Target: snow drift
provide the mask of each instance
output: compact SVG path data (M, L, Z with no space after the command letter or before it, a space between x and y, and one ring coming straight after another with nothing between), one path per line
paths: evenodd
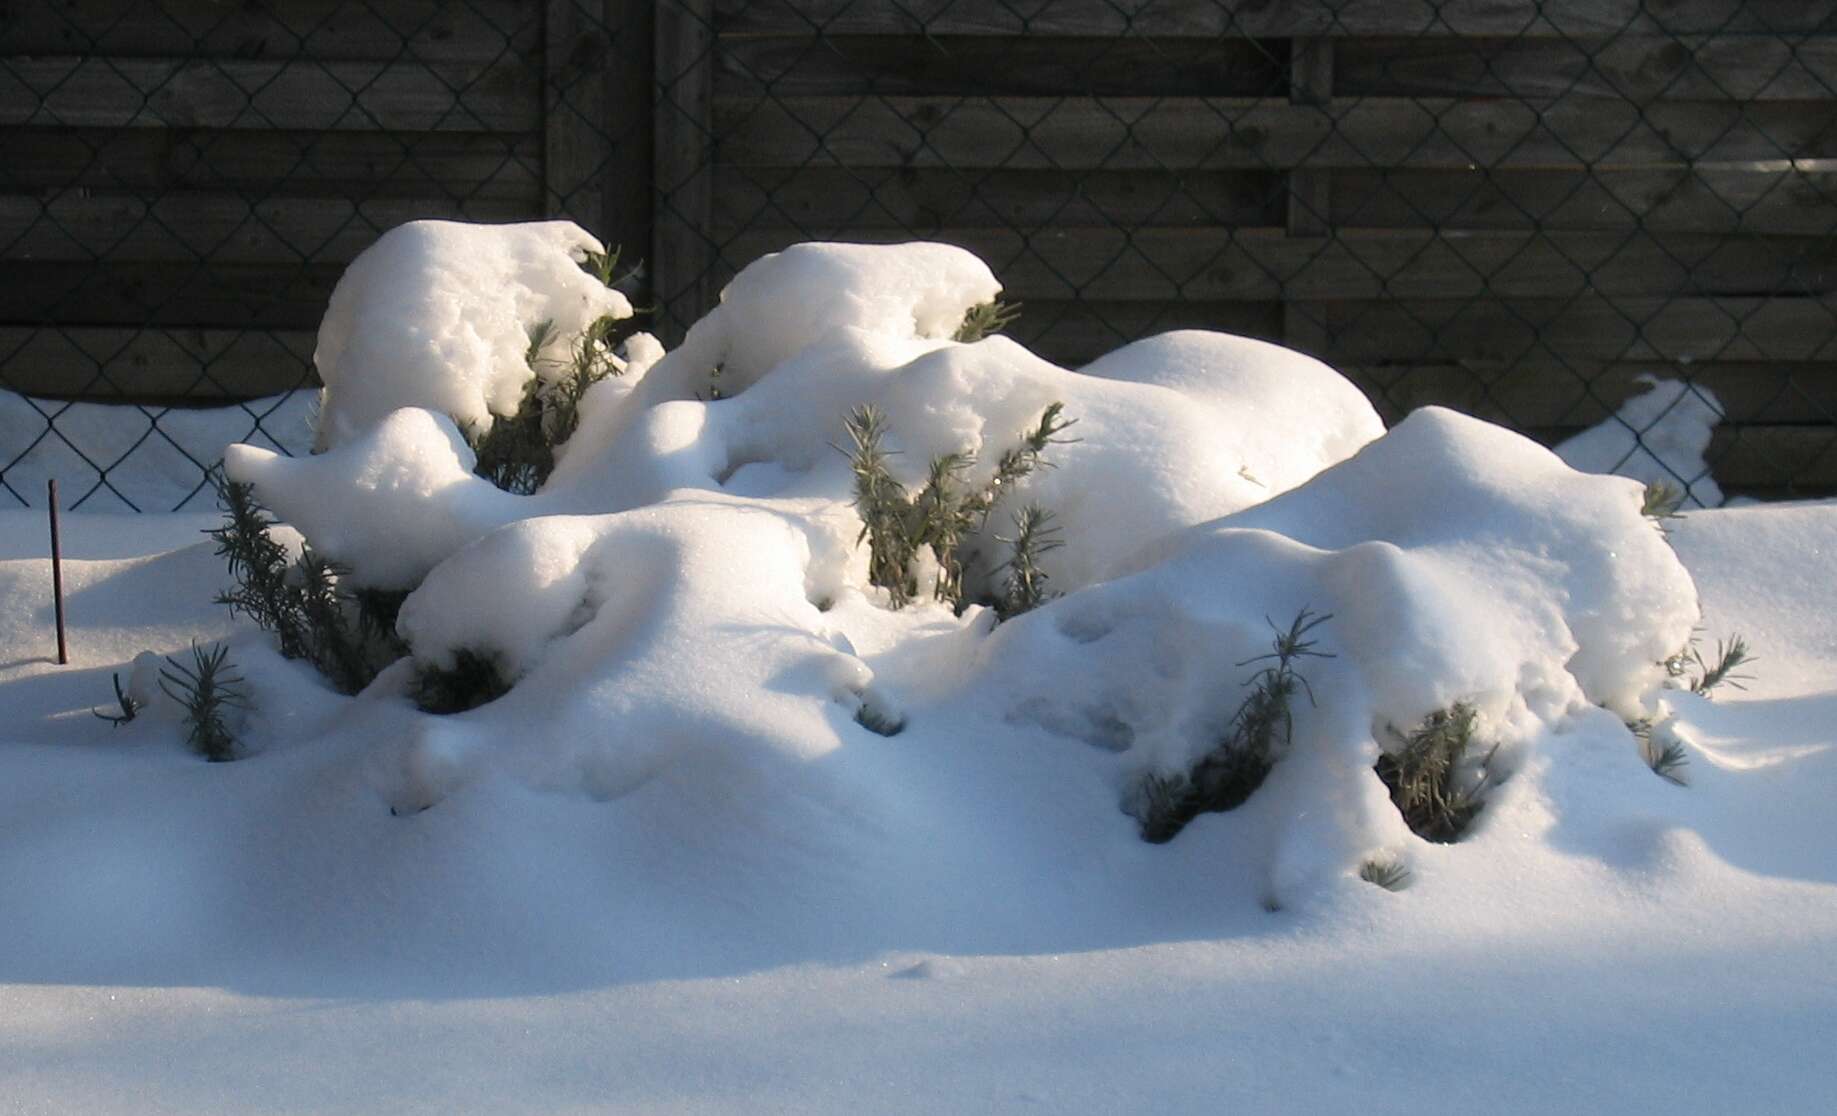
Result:
M999 289L982 264L953 248L804 246L758 263L673 352L634 336L579 402L579 425L545 486L512 496L472 473L482 420L561 369L525 345L538 321L615 306L578 277L597 245L575 228L466 229L435 225L392 235L352 273L399 276L403 287L352 301L326 452L298 460L239 446L228 462L367 595L405 594L394 626L411 652L350 697L211 599L227 580L202 516L65 517L72 665L49 662L51 574L37 511L0 511L0 893L0 1081L16 1106L53 1111L551 1111L1434 1110L1456 1096L1502 1113L1589 1110L1606 1096L1676 1112L1823 1110L1837 962L1833 623L1824 599L1837 507L1805 504L1643 518L1637 482L1582 475L1516 435L1443 411L1421 411L1388 432L1330 368L1263 343L1192 331L1141 340L1081 370L1057 369L1005 340L952 341L963 311ZM966 608L930 600L936 554L912 558L920 599L900 610L871 580L846 423L866 405L884 415L890 481L918 493L946 454L952 491L986 493L1003 460L1053 403L1072 420L962 537ZM1164 845L1143 841L1149 788L1205 765L1232 733L1280 628L1317 618L1267 777L1232 811L1201 814ZM1477 745L1454 772L1484 803L1458 844L1420 840L1387 797L1378 755L1458 707ZM193 644L225 643L248 688L237 763L203 764L157 677ZM1668 688L1657 662L1688 640L1700 590L1707 637L1747 634L1763 656L1739 701ZM1016 613L1000 595L1019 508L1052 510L1064 546L1035 554L1056 598ZM416 707L421 679L483 660L515 685L467 712L435 716ZM1682 751L1688 787L1656 777L1625 721L1639 714ZM114 727L111 674L149 706ZM220 438L254 429L241 411L196 419ZM1707 429L1674 406L1678 454ZM0 429L43 420L0 396ZM48 438L21 465L59 464Z
M1698 617L1694 588L1627 479L1582 475L1523 437L1446 411L1426 410L1387 434L1358 391L1321 363L1266 343L1190 330L1129 345L1079 372L1054 366L1000 336L961 344L949 335L998 285L977 259L946 245L803 245L748 267L679 349L593 389L556 476L535 495L511 496L476 476L458 425L522 389L505 342L490 360L454 357L445 336L491 321L502 335L563 305L597 307L577 259L600 246L567 225L496 229L425 225L390 235L354 266L327 323L329 453L304 460L233 446L225 467L363 585L411 590L397 625L419 669L451 667L462 652L494 662L515 684L507 696L457 716L415 715L370 764L379 793L399 814L425 810L481 776L617 799L656 783L752 788L748 810L837 810L890 793L819 761L858 743L864 705L907 730L873 748L919 754L936 738L1039 732L1038 766L1080 768L1108 787L1114 815L1147 773L1182 771L1214 745L1272 628L1304 612L1329 615L1289 746L1262 794L1273 828L1264 866L1277 901L1287 901L1410 841L1372 766L1388 737L1456 704L1472 709L1502 772L1521 766L1540 738L1596 705L1639 717ZM966 485L989 484L999 458L1055 402L1077 425L1041 468L1004 491L967 544L971 586L988 589L1012 513L1030 503L1052 511L1065 544L1041 560L1058 600L997 627L987 610L927 605L896 613L867 579L848 456L835 448L850 412L868 405L887 416L896 475L915 492L932 460L963 453ZM734 816L726 793L695 805L706 835L736 855L760 837ZM363 360L348 355L353 316L379 312L394 324L364 333ZM492 259L515 261L518 283L470 281ZM371 275L391 278L391 300L367 304ZM406 666L372 688L399 694Z

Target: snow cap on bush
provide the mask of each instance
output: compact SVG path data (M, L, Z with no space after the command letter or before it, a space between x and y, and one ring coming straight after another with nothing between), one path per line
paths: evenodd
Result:
M348 441L398 407L420 406L449 415L463 427L487 430L496 416L515 413L532 372L526 358L535 326L552 321L552 335L562 345L600 317L630 318L631 303L579 266L588 253L604 253L603 245L571 221L557 221L495 226L419 220L393 228L351 263L336 286L320 328L314 361L325 388L315 448L324 449Z
M729 393L740 390L817 339L847 327L894 338L950 340L971 307L994 299L1002 288L986 265L972 253L950 245L920 242L893 246L828 243L803 243L761 258L744 269L724 290L720 307L704 321L717 323L727 338L722 380Z
M388 414L353 439L322 454L294 459L254 445L232 445L224 451L224 471L230 480L255 486L260 501L308 537L317 551L351 572L356 585L392 589L413 587L442 559L473 539L528 512L528 506L473 474L474 455L448 417L417 408L404 408Z
M1278 895L1292 895L1357 863L1363 853L1404 841L1402 824L1372 766L1380 750L1431 714L1460 704L1475 709L1487 742L1515 746L1601 703L1630 718L1666 674L1659 660L1686 641L1700 612L1692 579L1641 509L1637 482L1574 472L1543 447L1510 431L1439 408L1426 408L1347 460L1274 500L1163 538L1136 556L1133 572L1073 594L998 628L982 646L969 692L1003 722L1028 724L1118 757L1122 771L1185 772L1218 740L1270 638L1304 610L1331 616L1312 633L1332 658L1306 659L1307 699L1296 702L1294 748L1273 770L1256 806L1276 832L1271 879Z

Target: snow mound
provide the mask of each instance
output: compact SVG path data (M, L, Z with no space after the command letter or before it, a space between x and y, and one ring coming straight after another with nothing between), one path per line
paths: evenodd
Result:
M393 228L351 263L333 291L313 358L324 386L317 449L342 444L398 407L422 406L450 415L459 425L484 432L497 416L515 413L532 372L528 358L533 332L542 322L552 323L552 340L540 357L602 316L625 319L634 312L625 296L607 287L579 266L589 253L602 254L605 246L570 221L490 226L428 220ZM538 360L538 368L565 364Z
M1510 432L1443 410L1429 408L1309 483L1267 503L1169 537L1136 558L1139 571L1060 599L997 629L978 651L975 703L1004 724L1029 724L1117 757L1117 774L1187 772L1225 735L1257 660L1270 652L1272 634L1306 613L1319 617L1320 657L1300 661L1310 700L1296 703L1293 746L1258 794L1274 834L1269 866L1272 894L1284 901L1384 850L1402 850L1409 837L1373 767L1378 754L1432 713L1464 704L1475 712L1479 739L1501 748L1494 767L1508 771L1552 727L1597 704L1634 718L1665 675L1658 661L1687 642L1698 613L1693 584L1652 523L1641 515L1638 485L1577 474L1539 446Z
M232 480L251 484L327 557L348 567L360 586L407 589L418 583L440 560L477 536L515 518L525 506L472 473L475 457L450 417L415 408L395 410L351 439L325 453L295 459L250 445L232 445L224 453L225 474Z
M712 361L721 368L722 387L736 393L814 341L841 329L858 329L897 339L950 340L971 307L993 300L1002 288L984 263L968 251L948 245L924 242L893 246L820 243L801 244L764 257L745 268L722 293L720 305L692 329L684 344L686 360Z
M238 446L225 456L229 477L256 484L263 499L366 584L406 587L460 546L519 517L598 514L646 506L683 489L742 492L757 498L818 501L825 509L810 514L817 551L847 560L839 539L852 535L849 462L835 450L850 412L869 405L888 415L895 473L916 491L932 459L957 452L971 456L964 483L986 486L1000 460L1056 401L1077 423L1043 469L1006 494L974 539L980 580L993 573L1013 513L1030 501L1050 508L1071 544L1051 555L1049 575L1064 590L1097 581L1148 539L1246 507L1305 479L1379 435L1383 425L1358 390L1318 361L1264 343L1189 331L1121 349L1085 374L1059 368L1000 336L965 345L947 339L966 311L998 290L981 261L948 245L802 245L745 268L685 344L649 369L596 384L558 470L541 492L520 502L470 474L471 462L447 415L397 413L349 435L350 446L306 462ZM686 384L719 362L728 399L688 398ZM846 575L835 566L811 572L814 580L838 584Z
M665 810L694 808L698 844L726 858L795 833L831 832L842 847L860 838L857 808L890 792L838 758L870 731L903 731L892 749L1022 732L1089 745L1039 754L1035 763L1079 768L1083 785L1108 787L1110 827L1146 775L1188 770L1218 742L1275 630L1310 614L1331 657L1303 664L1315 703L1294 711L1294 742L1260 793L1262 885L1282 901L1315 891L1410 838L1372 766L1381 751L1434 712L1470 708L1503 773L1520 767L1546 737L1598 704L1629 720L1649 711L1665 657L1685 645L1698 614L1694 588L1627 479L1583 475L1524 437L1442 410L1421 411L1387 434L1359 392L1320 362L1264 343L1191 330L1141 341L1076 372L1050 364L1007 339L949 340L964 312L996 292L986 268L960 250L925 244L887 247L804 245L742 271L683 347L600 393L552 480L534 496L508 496L477 477L453 416L409 407L378 417L331 452L303 462L239 447L225 466L362 583L411 589L397 624L421 673L488 661L512 686L507 695L463 714L411 717L374 752L368 780L399 814L432 808L489 775ZM1028 504L1051 510L1065 545L1038 558L1058 601L997 627L990 612L925 603L897 612L869 578L844 424L866 406L885 416L889 470L914 495L938 460L959 454L954 484L979 491L1053 404L1074 422L1043 448L1044 465L1000 490L959 551L971 600L995 595L1014 513ZM724 398L695 398L686 389L718 364ZM375 688L401 692L408 670L387 673ZM793 810L798 820L762 823L758 810ZM743 807L708 785L750 788Z
M1345 458L1383 430L1364 395L1330 367L1312 357L1266 341L1200 330L1179 330L1134 342L1080 369L1087 375L1163 386L1210 405L1207 419L1216 424L1211 437L1222 444L1236 446L1246 460L1242 475L1273 494L1296 486L1325 465Z

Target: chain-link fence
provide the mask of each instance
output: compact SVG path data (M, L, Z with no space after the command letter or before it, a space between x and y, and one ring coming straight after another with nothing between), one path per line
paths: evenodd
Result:
M678 335L740 266L798 239L945 239L985 257L1023 310L1011 334L1072 367L1148 332L1198 326L1270 338L1319 355L1359 382L1389 419L1428 402L1455 406L1555 443L1592 429L1576 451L1596 467L1642 468L1713 504L1725 494L1822 495L1837 490L1837 4L1786 0L1237 0L420 0L227 5L207 0L13 0L0 53L0 267L0 381L31 413L0 421L0 500L35 498L16 478L53 445L88 472L90 504L120 501L146 454L171 448L201 467L217 450L175 437L175 403L243 399L233 437L281 435L273 395L310 382L311 331L340 267L384 227L418 215L500 221L561 212L648 262L661 335ZM145 417L143 440L98 451L75 434L77 399L133 399Z
M300 453L306 446L314 334L341 269L386 229L412 218L518 221L558 212L604 230L606 205L623 201L611 179L611 150L647 96L647 79L629 92L613 74L612 58L650 48L605 19L612 5L511 0L249 0L12 0L0 13L0 390L0 503L42 503L45 476L58 476L66 501L93 511L211 506L206 473L227 441L249 440Z

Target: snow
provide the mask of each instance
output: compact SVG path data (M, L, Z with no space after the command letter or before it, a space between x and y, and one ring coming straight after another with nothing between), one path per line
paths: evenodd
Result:
M477 459L450 418L417 407L391 411L356 437L324 453L294 459L250 445L232 445L224 453L225 473L234 480L258 483L265 499L328 556L349 566L360 585L407 588L419 582L435 564L453 550L513 517L518 501L471 473ZM464 492L466 499L451 499L454 492Z
M1822 1051L1837 1015L1837 841L1829 824L1837 646L1822 593L1837 540L1837 503L1642 516L1638 480L1582 473L1517 434L1431 408L1385 432L1359 394L1327 366L1263 343L1189 331L1141 341L1074 372L1000 338L954 343L955 322L998 290L984 266L956 248L801 246L747 268L679 349L628 348L625 371L593 388L560 469L538 493L514 497L477 478L454 411L520 395L530 367L458 345L447 374L407 358L347 364L320 419L327 452L304 458L234 446L225 467L362 585L411 588L397 627L413 654L348 698L211 601L227 579L199 515L66 517L72 665L48 661L49 581L38 512L0 511L0 892L15 898L0 930L0 1093L21 1111L683 1111L1411 1111L1477 1104L1503 1112L1595 1109L1606 1096L1638 1109L1818 1111L1837 1079ZM1055 401L1076 421L974 536L973 590L991 585L1011 511L1032 501L1056 512L1066 546L1045 556L1056 599L1012 619L924 600L899 611L867 580L842 423L861 404L886 413L896 475L913 487L934 455L969 451L976 485ZM461 306L507 339L575 280L577 229L547 226L387 237L368 269L400 277L372 327L362 298L333 311L349 351L396 352ZM1323 617L1287 748L1249 801L1150 846L1129 813L1147 773L1185 770L1220 737L1275 634L1305 609ZM1450 846L1410 834L1371 767L1393 735L1458 702L1474 707L1493 781L1474 829ZM242 760L209 766L187 752L179 710L147 685L162 657L222 639L248 684ZM1740 633L1758 649L1749 689L1705 697L1668 687L1661 663L1700 628L1703 646ZM478 709L436 717L413 707L411 673L486 654L515 685ZM1687 749L1687 787L1652 774L1624 720L1659 718ZM112 673L151 702L131 724L108 726ZM461 280L514 263L530 300ZM1397 893L1358 879L1374 858L1409 869ZM904 728L882 737L856 720L865 709Z
M578 266L590 254L604 254L606 247L570 221L494 226L429 220L410 222L390 230L351 264L333 291L313 359L324 386L317 449L338 445L401 406L422 405L444 412L461 425L487 431L496 417L516 413L528 375L532 332L540 322L552 322L552 339L539 356L555 354L562 340L577 336L598 317L630 318L633 312L629 301Z
M1663 380L1647 372L1638 378L1647 390L1628 399L1613 416L1558 445L1555 452L1575 468L1588 472L1617 473L1650 484L1664 484L1685 495L1684 506L1719 507L1725 496L1712 477L1706 456L1715 427L1725 414L1712 390L1685 380Z

